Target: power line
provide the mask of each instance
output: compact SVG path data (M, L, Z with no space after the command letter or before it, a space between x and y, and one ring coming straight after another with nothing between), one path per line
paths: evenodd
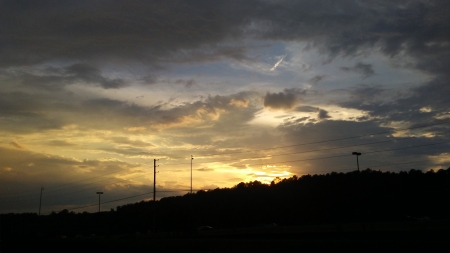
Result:
M83 186L90 185L96 183L113 179L118 179L116 178L106 178L108 179L104 179L100 180L85 184L76 186L70 187L64 189L58 190L49 191L49 193L64 190L75 188L77 188ZM122 176L124 176L136 173L137 172L132 171L132 172L127 173ZM76 181L78 182L87 181L85 180L79 180L81 181ZM98 176L94 178L98 178L103 176ZM115 173L110 173L113 174ZM149 173L144 173L147 174ZM131 179L133 178L128 178ZM72 182L75 183L77 182Z
M418 163L429 162L429 159L424 160L410 162L394 163L384 164L380 165L370 166L370 169L374 168L383 167L393 166L398 165L413 164ZM341 169L335 170L332 171L349 170L354 170L354 168L348 170L346 166L345 169ZM444 165L442 164L432 164L435 165ZM323 172L321 171L315 171L318 172Z
M211 156L217 156L233 154L247 153L251 152L269 150L276 149L293 147L305 145L316 144L343 140L354 139L364 137L389 133L396 131L399 131L417 129L424 128L432 126L441 125L445 124L450 123L450 121L446 121L444 122L440 122L438 123L419 126L406 128L395 129L387 131L368 134L362 135L353 136L327 140L311 142L302 143L290 145L267 148L251 150L247 151L231 152L227 153L213 154L199 156L199 158L201 158ZM163 164L166 165L178 165L176 164ZM180 163L183 164L188 164L186 163Z
M105 204L112 203L120 201L137 197L143 196L154 193L154 191L150 191L152 192L148 192L136 195L126 197L109 201L103 202L100 204ZM411 164L416 163L426 162L428 160L424 160L420 161L409 162L399 163L385 164L383 165L371 166L372 168L377 167L383 167L395 165ZM88 204L90 205L86 205L67 209L68 211L73 210L90 207L98 205L99 204ZM348 168L346 169L334 170L326 172L327 171L319 171L319 173L328 173L340 171L348 171L355 170L352 168ZM173 190L157 191L160 192L182 192L184 191L189 192L192 190L185 190L179 189L181 190ZM310 175L310 173L304 173L299 175L299 176ZM197 189L194 191L205 190L214 190L212 189ZM428 145L421 145L421 146L425 146L436 145L436 144L430 144ZM50 212L45 213L48 214L52 212ZM419 147L420 146L415 146L415 147ZM414 148L412 147L407 147L410 148ZM442 144L440 143L436 143L438 144ZM317 175L317 170L316 173Z
M103 202L101 202L101 204L105 204L112 203L124 200L133 198L147 195L152 194L155 192L153 191L149 192L148 192L136 195L126 197L109 201ZM65 210L69 210L67 211L74 210L88 207L97 206L98 204L97 202L96 204L92 204L81 206L76 207L67 209L63 209ZM157 191L160 192L176 192L191 191L189 190L168 190L164 191ZM44 214L48 214L53 212L47 212Z
M233 154L249 153L251 152L268 150L285 148L294 147L313 144L318 144L322 143L338 141L343 140L353 139L370 136L383 134L390 133L394 131L399 131L417 129L423 128L450 123L450 121L445 121L447 122L442 122L433 124L425 125L414 127L397 129L388 131L369 134L354 136L347 137L335 139L326 140L313 142L302 143L291 145L275 147L260 149L256 149L252 150L235 152L217 154L203 155L197 157L200 159L205 157L214 156L219 156ZM416 137L404 137L402 138L398 138L394 140L375 142L371 144L400 140L403 139L418 138ZM169 163L167 164L161 164L164 165L186 165L190 163ZM436 134L448 133L449 131L448 131L438 133ZM205 163L211 163L209 162L198 162L198 164ZM324 151L322 150L315 150L318 151ZM261 157L254 157L257 158L263 158ZM223 161L229 161L227 160L220 160ZM360 145L366 145L365 143ZM233 158L228 160L234 160ZM308 152L313 152L311 151L305 151ZM350 145L346 147L351 147ZM251 159L250 157L246 159ZM357 146L359 145L354 145Z
M322 151L335 150L347 148L351 147L355 147L371 145L375 144L386 143L390 142L399 141L410 139L415 139L418 137L402 137L404 138L399 138L391 140L380 141L368 143L349 145L340 147L336 147L319 149L302 151L287 153L282 153L273 155L269 155L253 157L245 157L240 159L250 159L269 158L279 156L298 154L307 153L317 152ZM199 162L196 164L201 164L217 162L222 162L233 161L237 159L226 159L224 160L204 162ZM449 133L450 131L444 131L446 132L436 133L438 134ZM172 164L163 164L166 165L174 165Z
M320 151L333 150L345 148L358 146L362 146L376 144L403 140L415 138L416 137L406 137L404 138L392 140L375 142L363 144L347 145L349 146L321 149L304 151L289 153L279 154L268 156L260 157L256 157L242 158L245 159L268 158L276 156L288 155L305 153L316 152ZM323 157L312 158L296 160L289 161L285 161L266 163L249 164L250 166L271 164L286 163L315 160L320 160L324 159L344 157L349 156L346 154L342 155L338 155ZM448 143L449 141L431 144L427 144L415 146L390 149L366 152L363 154L367 154L383 152L398 150L414 148L419 147L430 146ZM51 197L58 196L80 192L85 191L91 189L98 188L98 186L95 187L81 190L65 193L55 195L51 195ZM229 158L228 160L214 161L217 162L230 161ZM207 163L212 163L210 162L200 162L200 164ZM446 133L450 131L442 132L442 133ZM136 176L138 177L143 176L142 175ZM36 195L29 195L34 197ZM104 179L100 181L105 181ZM137 177L133 177L132 179ZM101 186L103 187L107 185ZM150 173L145 173L148 174ZM106 179L109 180L111 179ZM109 185L111 184L106 184Z
M397 150L414 148L421 147L437 145L441 144L450 143L450 141L445 141L447 142L441 142L437 143L429 144L414 146L399 148L383 150L378 151L366 152L364 154L376 153L383 152L392 151ZM343 155L340 155L324 157L311 158L305 159L295 160L287 161L273 162L269 164L271 164L286 163L304 161L315 160L319 160L324 159L341 157L350 156L347 154ZM248 164L251 165L268 165L268 163L261 163L259 164Z
M136 195L126 197L113 200L104 202L100 203L102 204L107 204L133 198L148 195L154 193L154 191L150 191L152 192L148 192ZM401 163L383 164L385 165L370 166L373 167L383 167L397 165L409 164L425 162L428 160L423 160L421 161L407 162ZM351 171L355 169L353 168L349 168L345 169L336 170L328 171L319 171L319 173L326 174L339 171ZM90 204L88 205L80 206L68 209L64 209L69 211L89 207L96 206L99 204ZM185 190L179 189L181 190L175 190L157 191L160 192L190 192L191 190L192 189ZM213 190L215 189L195 189L195 191L206 190L206 191ZM307 175L310 175L310 173L304 173L299 175L299 177ZM48 214L52 212L48 212L44 214Z
M211 156L215 156L246 153L258 151L277 149L300 146L305 145L316 144L330 142L342 140L352 139L370 136L383 134L390 133L394 131L399 131L417 129L423 128L450 123L450 121L446 121L442 122L406 128L396 129L382 132L353 136L341 138L318 141L312 142L302 143L291 145L259 149L245 151L224 153L218 154L214 154L199 156L201 158ZM71 182L48 187L45 189L51 189L59 187L77 183L82 182L101 177L117 173L123 171L122 169L116 171L110 172L97 176ZM384 141L376 142L365 144L361 144L351 145L343 147L338 147L326 149L321 149L306 151L301 151L304 153L322 151L350 147L369 145L380 143L412 138L416 137L406 137L406 138ZM285 153L283 154L278 154L272 155L269 157L287 155L297 153ZM161 164L164 165L185 165L189 163L178 163L172 164ZM18 194L28 192L33 192L36 190L29 190L15 193L12 194ZM264 158L268 156L262 157L254 157L242 158L245 159L249 159ZM235 159L229 159L227 160L213 161L216 162L230 161ZM5 198L9 198L13 196L6 196L4 197L0 197L0 199ZM212 162L199 162L196 164L210 163ZM36 194L31 194L29 195L23 195L26 196L33 196ZM57 190L52 191L47 191L48 194ZM76 186L71 188L76 188L80 186ZM446 134L448 132L441 132ZM132 174L133 172L127 173Z
M54 194L46 197L49 198L56 197L64 195L76 193L94 189L98 189L100 187L104 187L115 183L118 181L104 185L100 186L96 186L89 188L79 190L68 192L58 194ZM129 178L127 180L136 178L141 177L144 175L150 174L152 172L141 174L135 177ZM28 199L14 199L16 200L8 201L9 202L18 202L25 201ZM18 197L27 197L29 196L34 198L36 196L34 195L26 195ZM126 179L118 179L122 181L126 181ZM115 179L113 178L109 178L108 180ZM105 181L104 179L103 181Z
M343 155L339 155L323 157L304 159L288 161L273 162L269 163L249 164L250 166L261 165L274 164L283 163L287 163L303 161L315 160L319 160L323 159L343 157L348 156L347 154ZM414 146L397 148L384 150L373 151L369 152L365 152L365 154L377 153L398 150L407 149L421 147L436 145L447 143L449 142L447 141L445 142L444 142ZM311 152L328 150L333 149L337 149L358 146L369 145L377 143L387 142L389 141L383 141L379 142L375 142L373 143L363 144L351 145L343 147L338 147L326 149L317 150L309 151L295 152L298 153L304 153ZM91 188L70 192L54 195L48 196L52 197L64 195L71 194L88 190L96 188L98 188L98 186L96 186ZM402 140L414 138L415 137L407 137L400 139ZM294 153L290 153L286 154L278 154L277 156L281 155L296 154ZM22 201L24 200L17 200L13 201L7 201L9 202L13 202ZM108 185L103 185L102 187L106 186L111 184L106 184ZM137 177L141 177L142 175L137 176ZM136 178L136 177L132 177L134 178L129 178L131 179ZM36 196L34 195L30 195L34 197ZM393 140L388 140L391 141L395 141ZM250 159L252 158L248 158L246 159ZM447 132L442 132L445 133ZM145 173L148 174L150 173ZM106 180L101 180L104 181Z
M86 181L88 180L97 178L112 174L122 171L124 170L122 169L120 170L115 171L111 172L108 172L108 173L93 177L89 178L81 179L83 180L74 181L67 183L65 183L48 187L45 188L47 189L51 189L67 185L74 184L80 182ZM13 194L18 194L30 192L34 192L36 190L26 190L28 191L23 191L15 193ZM5 197L0 197L0 199L3 198ZM52 192L51 190L50 192Z
M380 134L388 133L394 131L415 129L439 125L445 124L450 122L441 122L439 123L426 125L408 128L393 130L371 134L362 135L329 140L297 144L293 145L254 150L257 151L275 149L298 146L303 145L329 142L333 141L349 139L358 138ZM244 159L271 158L271 157L304 153L316 152L320 151L333 150L351 147L370 145L389 142L415 138L417 137L406 137L402 138L399 138L392 140L381 141L369 143L361 144L350 145L341 147L337 147L304 151L278 154L260 157L253 157L241 158ZM71 182L54 186L51 188L59 187L76 183L86 181L92 179L97 178L116 173L123 170L118 170L101 175ZM298 161L314 160L331 158L347 156L348 155L340 155L338 156L333 156L318 158L305 159L301 160L289 161L284 161L288 163ZM110 179L101 180L90 183L83 185L84 186L98 182L114 179L115 178L108 178ZM233 159L229 159L225 160L213 161L214 162L221 162L235 160ZM24 197L31 196L35 197L35 194L29 194L31 195L17 196L14 197ZM379 152L385 152L383 151L375 151L371 152L365 152L365 154ZM62 190L81 187L79 185L74 187L70 187ZM75 192L66 193L55 195L58 196L73 193ZM9 198L14 196L6 196L4 197L0 197L0 199ZM232 154L240 153L245 153L253 151L246 151L244 152L235 152ZM436 134L441 134L450 132L449 130L445 132L438 133ZM210 162L199 162L199 164L208 163L212 163ZM163 164L166 165L179 165L177 164ZM56 190L52 191L48 191L48 193L55 192ZM136 172L131 172L124 175L135 173ZM75 191L76 192L84 191L85 190ZM253 165L260 165L258 164L250 164ZM284 163L282 162L275 162L278 163ZM396 150L395 148L390 150ZM216 156L216 154L210 156ZM181 164L187 164L186 162ZM430 144L433 145L438 145L436 144ZM401 149L406 149L404 148L398 148Z
M396 150L411 149L409 148L423 147L437 145L441 144L450 143L450 141L446 141L444 142L435 143L429 144L425 144L416 146L404 147L391 149L375 151L365 152L365 154L377 153L382 152L392 151Z

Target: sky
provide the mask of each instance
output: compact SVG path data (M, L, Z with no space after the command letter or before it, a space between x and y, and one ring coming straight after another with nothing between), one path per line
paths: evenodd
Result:
M450 168L450 73L450 1L429 0L413 1L251 0L234 1L226 0L151 0L147 1L91 0L64 1L0 0L0 213L17 212L38 212L42 187L41 214L68 209L77 212L94 212L98 210L98 191L102 191L102 210L108 210L117 206L152 199L155 158L157 198L187 194L191 186L191 163L193 191L232 187L240 182L257 181L269 183L276 178L357 170L355 151L363 154L358 157L360 168L396 172L414 169L425 171Z

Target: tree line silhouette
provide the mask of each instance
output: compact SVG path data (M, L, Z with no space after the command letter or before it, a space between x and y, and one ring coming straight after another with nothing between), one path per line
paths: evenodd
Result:
M202 190L192 194L163 198L158 201L146 201L120 206L108 212L94 213L76 213L65 210L57 213L53 212L49 215L39 216L35 213L7 214L0 214L2 238L11 237L28 237L61 235L72 236L80 235L87 236L92 234L101 235L110 235L176 231L183 233L189 233L201 226L210 226L216 228L232 228L276 225L293 226L316 224L336 224L360 222L397 221L425 217L436 220L449 218L450 208L447 202L450 191L450 168L437 171L423 172L419 170L398 173L377 171L369 169L344 173L335 172L319 175L306 175L299 177L295 176L283 179L276 178L269 184L264 184L258 181L240 183L230 188L220 188L206 191Z

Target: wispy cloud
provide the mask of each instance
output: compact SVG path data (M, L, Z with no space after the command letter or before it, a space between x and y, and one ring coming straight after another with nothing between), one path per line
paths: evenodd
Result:
M9 143L11 144L11 145L19 149L21 149L25 150L26 148L24 146L17 142L13 141Z

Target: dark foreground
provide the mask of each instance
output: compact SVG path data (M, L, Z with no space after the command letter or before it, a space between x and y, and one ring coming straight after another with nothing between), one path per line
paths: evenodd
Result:
M356 224L343 226L335 225L300 227L249 228L203 231L191 235L173 234L121 235L115 236L97 236L74 238L55 238L16 239L2 242L1 252L95 252L139 252L143 250L147 252L340 252L349 251L366 252L397 251L402 252L409 250L428 252L447 252L450 248L450 230L446 224L434 224L407 223L384 226L377 224Z
M158 238L96 239L76 240L72 239L60 240L24 240L12 242L3 248L1 252L81 252L85 251L92 252L96 251L105 252L133 252L144 250L151 252L322 252L341 252L348 251L369 252L396 251L402 252L409 250L428 252L446 252L450 249L449 234L444 235L435 233L422 232L424 233L369 233L363 236L354 233L342 234L319 233L312 236L308 234L294 234L286 235L283 239L279 236L274 237L268 236L242 236L214 238L201 237L181 238Z

